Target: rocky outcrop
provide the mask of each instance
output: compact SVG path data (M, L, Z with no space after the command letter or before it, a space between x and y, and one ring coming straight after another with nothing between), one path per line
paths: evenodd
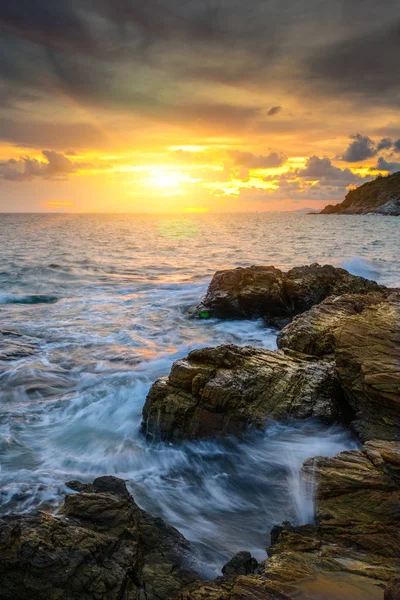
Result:
M334 358L340 383L348 402L355 414L354 426L362 440L377 438L388 440L400 440L400 293L395 292L387 296L386 292L366 295L346 295L336 298L330 298L307 312L297 317L278 334L278 348L290 351L302 352L320 357L330 355Z
M254 266L217 272L213 277L205 297L193 314L202 318L216 317L221 318L264 318L266 324L280 328L285 325L296 315L308 310L329 296L349 293L364 294L385 290L375 282L352 275L345 270L328 265L313 264L308 266L296 267L285 273L271 266Z
M267 419L305 418L316 417L329 422L343 418L345 410L336 377L334 364L326 361L310 360L288 356L283 353L256 348L228 345L215 348L205 348L191 352L186 359L175 362L168 377L159 378L150 389L143 411L143 431L149 436L168 440L191 439L227 434L237 434L249 427L263 428Z
M336 205L328 205L318 214L367 214L371 213L396 216L400 216L400 171L386 177L378 177L374 180L366 183L354 190L349 191L344 201Z
M358 316L349 316L335 332L335 352L336 366L343 390L356 415L355 427L362 440L377 438L388 440L400 440L400 294L393 294L387 301L367 308Z
M397 578L397 579L390 583L385 590L384 600L400 600L400 578Z
M0 519L0 597L5 600L160 600L176 597L182 587L194 581L198 575L190 568L192 559L190 545L180 533L161 520L153 517L138 507L129 494L123 481L112 477L100 477L88 486L72 481L69 485L80 492L66 496L61 518L57 518L46 513L6 516Z
M319 571L343 572L372 579L379 583L390 581L400 573L400 487L398 477L400 454L400 444L393 442L372 441L365 444L362 450L343 452L332 458L317 457L308 460L303 467L303 478L315 488L316 524L294 527L287 523L274 529L269 550L269 558L259 570L260 574L270 580L291 584L306 577L318 576Z
M307 460L303 468L303 476L306 484L312 485L316 496L316 524L296 527L286 522L272 530L268 558L252 570L238 573L233 569L210 584L199 583L193 584L180 597L189 600L223 600L303 597L316 598L334 597L334 590L337 589L337 597L346 600L366 597L379 599L383 597L383 587L390 581L385 597L389 600L396 598L398 582L394 579L400 573L400 488L398 478L398 470L400 455L400 444L391 442L371 441L358 451L344 452L333 458L316 458ZM237 560L240 569L243 559L248 566L251 557L244 557Z
M292 322L282 329L277 336L277 346L283 350L292 350L302 353L321 357L335 353L335 333L347 317L360 315L367 307L381 303L388 296L384 291L368 294L347 294L340 296L332 296L305 312L295 317Z

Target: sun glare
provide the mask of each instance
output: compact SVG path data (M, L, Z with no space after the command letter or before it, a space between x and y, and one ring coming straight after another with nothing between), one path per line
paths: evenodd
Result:
M149 185L162 188L179 188L182 178L178 173L165 170L161 169L155 169L150 172L148 181Z

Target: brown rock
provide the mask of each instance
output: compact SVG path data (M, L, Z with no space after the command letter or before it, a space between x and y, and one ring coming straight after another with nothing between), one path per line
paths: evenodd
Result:
M390 583L385 590L384 599L385 600L400 600L400 578L397 578L397 579Z
M341 408L343 404L337 384L334 365L324 361L305 360L288 356L282 353L256 348L228 345L192 351L187 358L174 363L169 377L157 380L150 389L143 411L143 431L148 435L172 440L200 438L223 434L238 434L250 426L262 429L266 419L304 418L315 417L330 422L342 418Z
M293 350L297 352L318 356L333 354L335 349L335 331L344 321L346 317L359 315L368 307L381 303L387 294L378 292L369 294L347 294L340 296L332 296L305 312L297 316L285 327L279 333L277 339L278 347L283 350Z
M388 300L377 305L366 308L360 315L348 317L335 331L335 358L340 381L349 403L356 414L355 427L362 440L377 439L400 441L400 296L394 293Z
M91 485L80 485L82 493L66 496L62 517L58 518L42 513L31 515L16 515L4 517L0 520L0 597L5 600L161 600L176 596L181 588L196 579L196 573L190 569L191 549L189 544L178 531L143 511L136 505L126 489L124 482L113 477L97 478Z
M267 324L278 327L285 325L296 315L308 310L329 296L350 293L365 294L385 289L372 281L352 275L345 270L328 265L321 266L316 263L308 266L296 267L285 273L275 267L255 266L217 272L212 279L205 297L197 308L194 314L203 318L213 317L224 318L264 318Z

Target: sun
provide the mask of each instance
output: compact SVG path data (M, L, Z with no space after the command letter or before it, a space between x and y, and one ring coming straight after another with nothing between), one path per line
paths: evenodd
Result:
M150 171L148 181L149 185L156 187L173 189L179 188L182 178L179 173L163 169L154 169Z

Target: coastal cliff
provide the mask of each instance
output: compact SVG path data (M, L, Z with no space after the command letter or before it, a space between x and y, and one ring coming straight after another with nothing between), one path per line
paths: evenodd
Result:
M327 205L319 214L377 214L393 216L400 216L400 171L386 177L379 177L373 181L366 183L354 190L349 191L344 201L336 205Z

